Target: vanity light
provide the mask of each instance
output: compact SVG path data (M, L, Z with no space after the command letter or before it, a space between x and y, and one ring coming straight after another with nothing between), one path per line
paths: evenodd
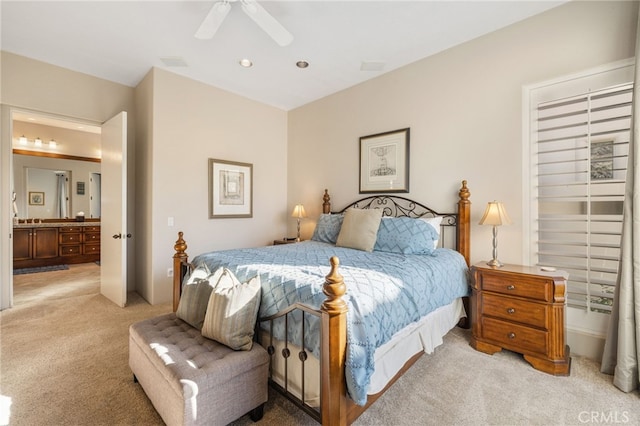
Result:
M39 137L34 140L34 145L37 147L41 147L42 145L42 141Z
M23 146L26 146L28 142L26 137L24 135L19 138L19 144Z
M49 148L56 148L57 146L57 142L55 140L51 139L49 142Z

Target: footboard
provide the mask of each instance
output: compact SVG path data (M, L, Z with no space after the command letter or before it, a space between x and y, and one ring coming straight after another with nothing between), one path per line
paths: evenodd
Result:
M321 321L320 372L320 409L314 408L305 401L304 373L303 375L301 397L296 399L288 390L288 381L285 376L284 386L272 381L276 388L281 387L285 395L323 425L347 425L347 394L344 374L345 368L346 340L347 333L346 324L347 306L342 297L345 293L346 289L343 278L338 271L339 259L335 256L330 259L331 269L323 285L323 291L327 298L318 311L303 304L295 304L278 314L265 318L260 318L259 322L268 322L272 324L275 319L282 318L286 321L289 313L299 309L305 314L319 316ZM183 232L179 232L175 246L174 263L174 297L173 310L176 311L179 302L182 281L191 268L186 251L187 245L183 238ZM291 353L286 346L287 339L285 335L285 348L280 355L285 358L285 364ZM306 362L307 355L303 345L302 350L297 354L302 363ZM275 356L275 349L272 341L266 345L270 356Z

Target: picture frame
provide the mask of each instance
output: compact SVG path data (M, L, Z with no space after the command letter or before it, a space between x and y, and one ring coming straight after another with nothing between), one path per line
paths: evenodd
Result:
M44 192L34 191L29 191L28 195L29 205L42 206L46 205L45 204L45 194Z
M251 218L253 213L252 208L252 190L253 164L238 162L209 158L209 219L226 218Z
M397 130L360 137L360 167L359 171L360 181L359 193L369 193L409 193L409 159L410 127Z

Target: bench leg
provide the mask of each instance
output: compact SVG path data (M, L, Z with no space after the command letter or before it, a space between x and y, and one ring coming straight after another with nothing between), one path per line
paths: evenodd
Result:
M264 403L250 411L250 417L253 422L256 422L262 419L264 412Z

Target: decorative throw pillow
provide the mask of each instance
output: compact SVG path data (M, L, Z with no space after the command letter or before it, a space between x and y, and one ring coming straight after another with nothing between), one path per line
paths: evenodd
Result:
M434 249L434 245L433 241L438 239L435 229L424 221L406 217L400 217L398 218L384 218L381 222L378 232L374 250L379 251L406 254L431 254Z
M341 214L321 214L317 223L313 234L311 240L326 243L335 244L342 225L344 216Z
M382 209L362 209L350 208L345 211L343 223L336 242L337 246L352 248L371 252L375 246L378 230L383 213Z
M259 306L261 294L261 287L259 275L244 283L240 283L232 272L225 268L224 269L217 285L212 292L209 300L202 330L202 335L219 342L235 350L251 350L253 342L253 337Z
M427 223L432 226L435 230L437 234L438 238L434 241L434 249L436 249L437 248L441 230L441 225L443 218L442 216L434 216L436 217L428 218L421 218L419 219Z
M222 268L218 268L212 275L206 265L195 269L185 281L182 288L182 292L176 313L176 316L201 331L210 296L213 289L217 284L222 274Z

